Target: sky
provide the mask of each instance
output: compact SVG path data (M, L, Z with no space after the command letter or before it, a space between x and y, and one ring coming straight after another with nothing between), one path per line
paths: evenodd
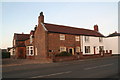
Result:
M88 29L92 29L93 31L93 27L96 23L99 27L99 32L106 36L113 32L118 31L118 2L2 2L2 24L0 38L1 43L0 48L3 48L12 47L12 42L14 33L22 33L29 34L31 30L33 30L35 25L39 24L38 23L38 17L41 11L44 13L45 23L50 23L69 26L75 27Z

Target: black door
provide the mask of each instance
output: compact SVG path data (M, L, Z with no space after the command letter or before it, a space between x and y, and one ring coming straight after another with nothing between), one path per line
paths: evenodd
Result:
M73 54L72 53L72 49L69 49L69 53Z

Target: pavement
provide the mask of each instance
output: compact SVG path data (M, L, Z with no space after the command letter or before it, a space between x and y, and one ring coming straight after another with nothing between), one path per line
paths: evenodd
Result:
M44 59L17 59L10 58L6 59L2 59L2 66L4 67L11 66L15 66L29 64L38 64L51 63L53 61L46 59L48 60Z
M16 66L3 66L2 69L3 67L2 71L2 75L3 79L6 78L28 78L32 79L43 78L118 78L118 57L116 56L112 56L114 57L109 57L94 59L78 60L62 62L52 63L48 63L40 64L38 63L34 64L30 63L32 64L27 64Z

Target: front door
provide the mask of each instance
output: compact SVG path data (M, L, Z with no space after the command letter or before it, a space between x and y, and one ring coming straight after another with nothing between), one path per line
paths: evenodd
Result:
M69 50L69 54L70 52L73 56L74 54L74 50L75 49L71 48Z
M94 54L96 54L96 47L94 47Z

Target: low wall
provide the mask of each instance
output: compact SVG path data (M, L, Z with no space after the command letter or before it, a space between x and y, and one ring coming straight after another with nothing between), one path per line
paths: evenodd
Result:
M26 56L27 59L35 59L35 56Z
M74 60L85 59L90 59L94 58L107 57L112 55L112 51L110 50L109 52L107 51L100 52L99 54L91 54L93 55L88 54L90 55L86 54L88 55L83 55L83 53L79 53L79 55L75 54L77 55L69 56L63 56L59 57L61 56L57 57L59 56L55 57L55 55L53 59L52 57L53 62L57 62L66 61Z
M93 58L97 58L101 57L101 54L95 54L91 55L81 55L81 59L86 59Z
M55 57L53 60L53 62L57 62L66 61L75 60L77 58L74 56L62 56L60 57Z

